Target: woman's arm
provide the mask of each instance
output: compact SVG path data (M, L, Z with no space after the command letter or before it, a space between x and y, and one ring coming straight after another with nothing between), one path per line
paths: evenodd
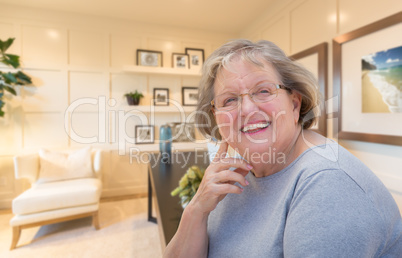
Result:
M170 242L165 250L164 257L206 257L208 253L208 245L207 222L209 214L228 193L234 193L239 194L243 192L242 188L233 184L237 182L243 186L249 185L245 178L245 176L252 167L243 160L232 158L226 158L228 144L223 141L214 159L206 170L202 181L196 194L184 210L178 230ZM230 168L237 168L234 172Z
M164 257L207 257L208 250L208 246L207 225L208 214L204 214L196 211L195 207L190 203L185 209L182 215L181 219L180 224L176 233L172 239L169 243L165 250Z

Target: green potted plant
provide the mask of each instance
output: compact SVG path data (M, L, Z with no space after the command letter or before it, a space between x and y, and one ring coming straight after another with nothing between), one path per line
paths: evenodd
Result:
M189 203L196 193L198 189L205 172L205 169L201 169L201 168L195 165L192 166L188 168L188 169L179 182L179 186L172 191L171 194L173 196L179 195L181 202L182 207L185 208L187 205Z
M0 71L0 117L3 117L5 113L2 109L4 107L5 103L3 98L5 91L9 92L13 95L17 95L15 87L19 85L27 85L32 84L31 78L20 70L18 69L20 66L19 55L7 54L5 53L12 44L16 38L10 38L5 41L0 40L0 62L6 65L18 70L14 72L10 72Z
M128 104L131 105L138 105L141 98L145 96L144 95L136 90L134 91L136 92L131 92L127 93L124 95L127 99Z

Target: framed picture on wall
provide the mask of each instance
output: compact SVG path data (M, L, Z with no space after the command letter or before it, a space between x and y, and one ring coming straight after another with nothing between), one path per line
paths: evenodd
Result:
M138 144L150 144L154 143L154 126L152 125L136 125L135 128L135 143Z
M163 66L163 55L161 51L137 49L137 65L142 66L161 67Z
M340 139L363 141L396 145L402 145L402 51L402 12L393 15L353 31L339 36L333 39L333 74L334 96L339 98L338 105L338 122L334 124L334 133Z
M325 102L328 98L327 93L327 83L328 63L327 59L328 51L328 43L325 42L295 54L289 57L300 63L315 75L318 81L320 96L321 94L321 101L319 109L320 110L319 114L318 123L311 128L324 136L327 136L327 113L325 107Z
M196 140L195 137L195 127L194 123L182 123L176 122L174 123L169 123L170 128L171 126L172 134L172 138L173 142L192 142Z
M189 69L189 57L187 54L177 53L172 53L172 64L173 68Z
M204 61L204 51L203 49L189 48L185 48L186 55L187 53L189 57L189 65L190 69L200 71L203 65Z
M198 87L182 87L182 102L183 106L196 106L198 101L199 90Z
M169 89L167 88L154 88L153 93L153 104L156 106L168 106L169 104Z

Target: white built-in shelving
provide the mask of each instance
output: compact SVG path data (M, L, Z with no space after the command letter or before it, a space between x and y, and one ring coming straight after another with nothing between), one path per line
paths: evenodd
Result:
M176 105L172 103L168 106L152 106L148 105L128 106L123 107L125 112L136 113L134 112L144 113L145 115L152 114L174 115L181 114L187 116L196 110L196 106L186 106ZM144 74L149 76L160 75L183 76L191 76L200 77L201 75L200 71L195 70L175 68L159 67L152 67L142 66L128 65L123 67L123 71L126 73ZM206 150L207 146L205 142L202 141L198 142L173 142L172 147L173 151L193 151L197 149L201 149ZM154 143L152 144L143 144L135 145L128 147L131 149L133 148L141 152L159 152L159 143Z
M195 111L196 110L194 106L151 106L147 105L129 106L128 105L124 107L124 111L129 112L154 113L190 113Z
M124 72L138 73L147 74L154 74L167 75L188 76L201 76L201 75L200 71L196 70L186 69L174 68L158 67L138 66L131 65L129 66L124 66L123 69Z
M138 66L132 65L128 65L123 67L123 71L129 73L134 73L152 75L162 75L185 76L201 76L200 72L195 70L175 68L159 67ZM174 105L164 106L146 106L126 106L124 111L128 112L157 113L190 113L195 111L195 106L178 106Z
M208 149L207 144L205 141L201 141L193 142L173 142L172 145L172 152L176 152L199 151L205 151ZM131 145L127 146L126 151L129 152L133 153L140 152L151 153L155 153L160 151L158 142L156 139L156 142L152 144L143 144Z

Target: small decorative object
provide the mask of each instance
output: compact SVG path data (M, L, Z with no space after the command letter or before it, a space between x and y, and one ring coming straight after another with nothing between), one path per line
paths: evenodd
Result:
M172 132L170 126L168 125L162 125L160 129L160 151L162 156L161 159L162 163L170 163L171 153L172 136Z
M32 84L31 78L20 70L16 72L4 72L0 71L0 117L4 117L4 112L2 109L5 104L3 98L5 91L9 92L13 95L17 95L17 92L15 90L15 86L20 85L27 85ZM5 53L12 44L16 38L10 38L5 41L0 40L0 62L17 70L20 66L19 57L18 55L8 54Z
M189 68L189 57L187 54L177 53L172 53L172 58L173 68L183 68L185 69Z
M136 125L135 128L135 143L138 144L150 144L154 143L154 126L152 125Z
M136 90L134 91L136 92L131 92L127 93L124 95L127 99L128 104L131 105L138 105L140 101L141 98L144 97L142 93L141 93Z
M172 136L173 142L186 142L195 141L195 127L193 123L169 123L169 125L172 129Z
M182 102L183 106L196 106L198 101L199 89L196 87L182 87Z
M179 186L172 191L171 194L173 196L179 195L181 202L182 207L185 208L194 196L196 194L205 172L205 169L202 169L195 165L194 165L190 167L189 167L186 173L180 180L179 182Z
M154 88L153 95L153 102L155 106L168 106L169 104L169 89L167 88Z
M185 48L185 52L189 55L189 63L190 69L200 71L203 65L204 61L204 51L203 49L189 48Z
M144 66L158 67L162 67L163 65L163 55L161 51L137 49L137 65Z

